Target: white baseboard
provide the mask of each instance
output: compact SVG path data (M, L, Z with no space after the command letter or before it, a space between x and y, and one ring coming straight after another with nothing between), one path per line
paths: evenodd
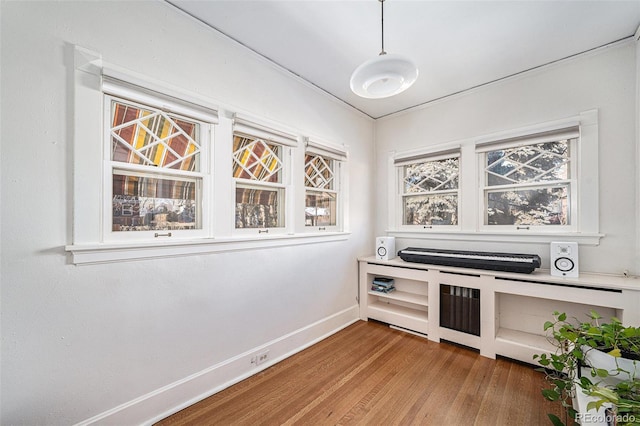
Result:
M76 426L95 425L150 425L269 367L341 330L359 320L359 309L357 304L342 311L255 348L144 395L99 414L76 424ZM259 350L268 349L271 360L257 366L251 364L251 359Z

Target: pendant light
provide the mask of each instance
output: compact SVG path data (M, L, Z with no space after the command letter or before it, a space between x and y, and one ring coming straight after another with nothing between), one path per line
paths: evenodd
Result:
M387 54L384 49L384 0L380 0L381 6L382 48L379 56L363 63L354 71L351 77L350 84L351 89L355 94L364 98L376 99L389 97L400 93L407 89L414 83L418 76L418 70L415 64L409 59L401 55L395 54Z

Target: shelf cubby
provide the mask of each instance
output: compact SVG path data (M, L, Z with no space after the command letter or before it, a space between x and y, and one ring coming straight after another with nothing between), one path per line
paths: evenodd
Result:
M363 273L363 285L360 296L366 307L366 313L363 319L373 319L421 333L427 334L429 309L428 283L424 281L423 271L410 270L398 271L394 268L388 268L375 265L371 265L375 267ZM373 281L378 278L392 278L395 290L388 293L376 291L371 289Z

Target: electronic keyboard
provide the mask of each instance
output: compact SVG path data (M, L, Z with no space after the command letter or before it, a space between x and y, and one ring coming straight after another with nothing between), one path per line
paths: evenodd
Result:
M523 273L530 273L541 266L541 259L538 255L530 254L497 253L493 252L480 252L418 248L409 247L398 252L398 256L404 261L420 263L478 269Z

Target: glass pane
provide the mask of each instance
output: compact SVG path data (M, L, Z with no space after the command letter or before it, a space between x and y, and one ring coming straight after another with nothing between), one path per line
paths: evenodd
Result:
M429 161L421 163L404 166L404 173L405 193L427 192L432 191L458 189L459 158L451 158L434 161Z
M281 173L283 165L281 158L281 154L282 148L278 145L268 143L260 139L256 139L235 135L233 143L233 177L252 180L277 183L281 182Z
M112 231L182 230L187 229L201 229L198 206L198 197L196 189L196 180L178 180L121 174L115 173L113 177L112 224Z
M281 206L283 206L283 200L284 190L280 189L264 189L252 187L243 187L238 185L236 189L236 202L235 225L236 229L247 228L263 228L284 227L284 215L281 211Z
M336 195L331 193L316 193L307 191L305 199L305 226L336 226Z
M569 209L568 186L559 187L487 192L487 225L569 225Z
M197 123L191 122L152 108L143 108L112 100L112 121L111 125L112 157L113 161L189 171L199 171L199 163L200 147L197 140L199 128Z
M403 225L457 225L458 221L458 214L457 210L458 202L458 195L421 195L417 196L405 196L403 202Z
M329 158L318 155L310 154L306 154L305 159L305 186L310 188L323 189L334 189L334 181L333 160Z
M485 171L487 175L487 186L536 182L565 180L570 178L570 170L569 166L570 156L569 150L570 144L569 139L560 141L543 143L501 150L491 151L486 154L486 164Z

